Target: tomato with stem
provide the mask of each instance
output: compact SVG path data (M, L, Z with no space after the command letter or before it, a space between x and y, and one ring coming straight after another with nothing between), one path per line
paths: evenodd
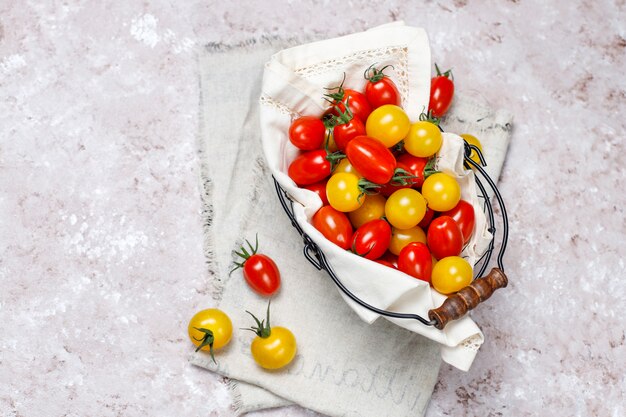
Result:
M437 75L431 79L431 85L430 98L428 110L436 117L441 117L445 115L450 107L451 106L454 94L454 84L452 72L450 69L442 74L436 63L435 67Z
M361 189L359 177L353 174L340 172L332 175L328 181L326 187L326 194L330 205L335 209L342 212L350 212L356 210L363 204L365 191Z
M243 244L239 252L235 251L233 252L244 261L235 263L235 267L229 272L231 273L240 268L243 270L243 275L247 283L254 291L263 296L270 296L276 293L280 286L281 282L280 272L275 262L267 255L257 253L258 249L258 236L257 234L254 248L248 240L244 241L249 245L247 250Z
M394 66L388 65L378 70L373 64L365 71L364 76L368 82L365 88L365 95L373 110L374 109L388 104L400 106L401 102L401 97L397 87L393 81L388 76L384 74L384 69Z
M397 159L398 165L402 164L408 173L416 177L410 181L414 189L421 187L425 179L429 176L437 172L434 167L436 159L432 158L417 157L407 153L400 155Z
M409 166L402 162L398 161L396 165L395 173L391 181L381 187L379 191L381 194L387 197L394 193L396 191L400 189L407 188L411 188L419 182L419 177L415 176L410 170Z
M255 333L256 335L251 344L250 349L255 362L264 369L273 370L282 368L290 363L294 358L297 352L297 347L296 338L290 330L284 327L274 326L273 328L270 323L270 304L269 301L266 315L266 319L261 321L250 312L246 310L246 313L250 314L256 323L256 325L244 330L249 330Z
M352 89L344 89L343 84L345 81L345 73L344 78L339 86L326 89L329 91L337 90L334 92L328 92L325 96L331 103L332 107L325 112L325 116L330 114L339 115L335 107L338 107L343 112L347 106L353 115L359 118L363 122L365 122L369 116L372 110L370 105L365 95L362 93Z
M214 363L216 363L214 355L214 350L219 349L225 346L230 342L232 335L232 323L227 314L218 309L210 308L198 312L193 316L188 325L188 333L191 341L197 347L195 351L204 350L208 350Z
M365 124L357 117L355 117L350 109L348 101L348 105L343 112L338 106L336 109L339 115L332 118L333 130L333 138L338 149L343 152L346 148L347 144L355 137L365 135Z

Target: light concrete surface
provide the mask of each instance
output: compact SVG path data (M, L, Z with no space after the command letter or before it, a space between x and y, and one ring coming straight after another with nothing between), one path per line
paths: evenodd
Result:
M194 312L210 303L208 275L204 261L195 137L197 130L198 92L196 48L208 42L234 43L267 35L325 38L399 20L428 29L434 59L444 67L453 67L458 91L478 95L515 113L515 131L499 186L510 210L510 239L505 261L511 285L473 313L487 338L472 369L467 374L444 365L427 416L624 416L626 362L624 257L626 253L625 190L626 42L626 6L623 1L545 2L541 1L473 2L466 1L387 2L218 2L214 1L150 2L79 1L47 2L6 0L0 3L0 416L233 416L228 393L220 378L186 363L191 348L185 326ZM303 416L315 414L297 407L259 412L257 416Z

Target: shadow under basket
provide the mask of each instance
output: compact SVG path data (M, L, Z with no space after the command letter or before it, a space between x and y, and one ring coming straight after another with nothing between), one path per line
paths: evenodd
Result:
M338 278L321 250L302 229L296 221L293 210L293 202L274 177L275 188L282 206L293 226L303 238L304 243L303 254L319 270L325 270L342 292L356 303L367 309L380 315L396 318L417 320L427 326L433 326L442 331L448 322L461 318L470 310L489 298L496 289L506 287L508 283L502 262L508 239L508 219L506 209L502 198L494 182L482 168L486 165L481 151L475 146L465 142L464 159L465 168L474 168L479 200L483 201L483 209L486 215L488 231L492 234L492 238L485 253L478 259L474 266L474 278L471 284L448 297L440 307L428 311L428 319L416 314L394 312L378 308L367 303L352 293ZM492 191L498 206L502 224L502 235L499 241L499 248L496 260L497 266L492 268L488 274L484 275L496 247L496 214L488 193L488 189ZM480 159L480 164L469 158L473 149ZM484 186L483 181L487 184L488 188Z

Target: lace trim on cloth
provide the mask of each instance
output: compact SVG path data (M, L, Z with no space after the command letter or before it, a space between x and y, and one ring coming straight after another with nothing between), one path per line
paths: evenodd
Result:
M465 349L470 350L474 352L478 351L482 343L482 339L481 339L480 335L476 334L466 339L460 343L460 347L461 346Z
M293 120L301 115L296 112L292 111L289 107L277 101L265 94L262 94L259 99L259 102L263 105L270 107L276 110L280 113L290 116Z
M355 62L369 62L373 63L390 61L394 62L395 81L401 95L403 102L407 99L409 91L408 60L408 46L389 46L389 47L367 50L358 51L341 57L324 61L305 67L297 68L294 72L304 78L309 78L312 76L329 72L335 72L340 68L344 68L349 64Z

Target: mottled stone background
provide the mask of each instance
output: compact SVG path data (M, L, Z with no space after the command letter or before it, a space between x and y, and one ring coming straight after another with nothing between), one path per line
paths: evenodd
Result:
M466 374L444 365L427 416L626 415L625 276L625 129L626 7L624 1L545 1L471 2L466 0L413 2L390 1L240 2L196 1L172 2L0 1L0 416L231 416L228 394L220 379L186 362L191 348L184 330L189 317L210 300L208 275L203 257L197 158L195 152L198 100L196 48L207 42L233 43L266 35L324 38L400 19L429 31L435 61L454 69L458 90L483 96L494 105L509 109L516 115L514 136L500 184L509 207L511 232L506 264L512 285L473 314L487 338L471 371ZM305 416L313 413L294 407L255 414L266 416Z

